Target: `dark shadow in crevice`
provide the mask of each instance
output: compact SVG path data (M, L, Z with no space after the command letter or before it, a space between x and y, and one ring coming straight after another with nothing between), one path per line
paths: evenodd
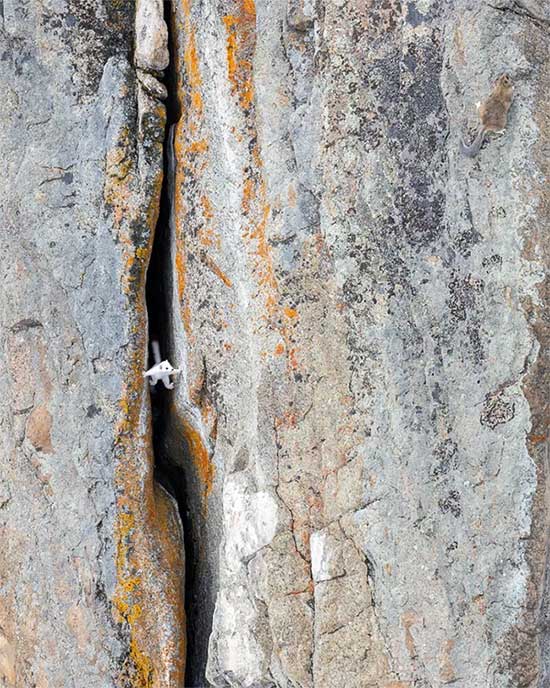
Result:
M190 676L197 676L196 656L201 655L199 674L203 672L203 657L207 648L198 649L193 630L193 607L192 592L196 584L196 563L199 555L193 532L192 515L188 506L190 502L184 467L191 464L184 436L178 436L173 417L173 393L160 382L150 388L153 432L154 478L176 501L184 533L186 570L185 575L185 605L187 617L187 655L185 687L192 686L188 681ZM170 67L166 71L163 81L169 91L166 103L167 117L164 151L164 174L160 200L159 213L146 280L146 298L149 328L149 342L159 341L161 359L168 359L176 368L180 362L174 359L175 353L171 345L172 338L170 330L173 289L171 257L171 191L174 181L170 176L168 147L170 143L170 132L181 114L176 92L176 76L174 66L173 7L171 2L164 0L165 17L169 32ZM149 355L149 368L155 364L150 346Z

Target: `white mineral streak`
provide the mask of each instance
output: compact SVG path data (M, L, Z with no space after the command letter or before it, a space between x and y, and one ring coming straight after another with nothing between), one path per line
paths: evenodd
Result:
M225 557L227 565L230 569L237 570L241 563L247 560L260 549L270 543L276 533L278 509L276 500L269 492L250 492L238 474L228 478L224 486L223 502L224 506L224 521L226 529Z

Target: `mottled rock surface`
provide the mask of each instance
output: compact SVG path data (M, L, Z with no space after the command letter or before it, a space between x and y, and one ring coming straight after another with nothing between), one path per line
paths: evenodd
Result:
M550 8L541 0L197 0L120 2L115 0L0 1L1 156L0 445L0 687L64 688L291 687L298 688L546 688L550 683L549 594L547 580L548 503L549 266ZM515 97L506 134L491 137L474 161L460 156L458 141L477 127L476 106L503 70L515 79ZM143 378L150 329L181 374L173 391L150 393Z
M189 619L199 644L189 637L194 685L203 685L202 665L212 686L414 687L418 686L544 686L548 678L545 622L547 401L546 274L547 179L548 11L546 3L396 2L281 0L187 1L174 5L174 33L180 116L176 132L176 174L172 255L174 282L172 343L187 372L176 392L173 413L202 437L188 470L199 573ZM508 69L517 85L507 134L490 140L474 162L459 156L458 139L478 125L474 103L487 95L495 78Z
M64 1L42 3L7 0L1 4L1 184L0 415L0 686L23 688L104 688L111 685L134 687L182 685L184 664L183 555L179 517L172 498L153 481L149 396L141 371L146 367L147 335L144 282L160 197L165 108L139 88L131 58L135 18L132 3Z

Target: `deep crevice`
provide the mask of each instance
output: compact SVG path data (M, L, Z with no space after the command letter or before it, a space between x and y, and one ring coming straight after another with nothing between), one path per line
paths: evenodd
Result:
M177 96L176 75L174 65L173 10L170 0L165 0L164 5L165 18L168 29L168 44L170 55L170 63L163 80L168 92L168 97L165 103L167 114L163 156L164 172L159 207L159 213L146 280L146 298L149 328L149 343L155 340L159 342L161 358L168 359L176 368L180 362L175 359L170 329L172 301L171 228L171 190L175 181L169 177L174 171L169 169L169 159L170 131L180 118L180 109ZM188 486L183 466L187 464L185 437L179 437L174 441L174 424L172 416L172 391L165 389L161 382L154 387L150 387L151 395L154 467L155 480L167 490L176 501L184 533L185 561L185 608L188 621L186 630L187 644L187 654L185 687L192 686L189 677L196 673L196 663L197 650L190 622L193 615L192 595L196 582L195 562L198 556L189 504ZM149 368L154 364L151 349L149 351Z

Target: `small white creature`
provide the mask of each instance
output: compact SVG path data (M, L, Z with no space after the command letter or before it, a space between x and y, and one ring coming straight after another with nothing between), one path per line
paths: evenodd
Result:
M150 385L153 386L161 379L167 389L174 389L174 383L170 381L170 375L174 375L180 373L180 369L174 368L171 365L168 360L161 361L159 344L158 341L151 341L152 348L155 365L144 373L144 377L150 377Z

